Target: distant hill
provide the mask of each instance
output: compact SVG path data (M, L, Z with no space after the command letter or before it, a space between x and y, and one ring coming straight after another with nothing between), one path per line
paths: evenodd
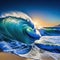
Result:
M60 31L60 24L54 26L48 27L39 28L38 30L43 29L59 29Z
M60 23L59 25L56 25L56 27L60 27Z

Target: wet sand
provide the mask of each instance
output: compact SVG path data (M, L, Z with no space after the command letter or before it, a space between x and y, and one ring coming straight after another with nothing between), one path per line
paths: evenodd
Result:
M0 60L32 60L34 59L29 59L23 58L13 54L0 52ZM49 57L45 57L47 56L43 57L39 60L55 60L53 58Z
M0 60L26 60L26 58L23 58L13 54L7 53L2 53L1 51L0 56Z

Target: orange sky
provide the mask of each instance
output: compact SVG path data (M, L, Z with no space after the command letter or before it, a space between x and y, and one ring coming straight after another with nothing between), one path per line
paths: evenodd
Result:
M42 19L38 17L36 17L32 18L32 19L37 28L40 27L38 28L45 27L49 27L57 25L57 23L50 22L45 20L45 21Z

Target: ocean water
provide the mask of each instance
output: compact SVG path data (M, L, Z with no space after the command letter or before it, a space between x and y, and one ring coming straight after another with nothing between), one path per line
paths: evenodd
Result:
M60 60L60 34L59 34L60 32L58 33L55 31L56 33L54 33L51 31L51 33L46 32L46 31L42 30L40 31L40 35L41 35L40 39L35 41L32 45L27 45L16 40L8 41L7 43L6 41L3 40L2 41L0 41L0 50L1 52L12 53L12 54L15 54L19 56L26 57L26 58L30 58L34 60L43 60L42 58L44 58L44 57L47 58L47 57L51 57L52 58L52 60ZM46 32L46 35L45 32ZM60 31L60 30L59 30ZM42 35L43 34L43 35Z
M18 41L14 41L8 42L4 41L0 41L0 50L3 52L15 54L19 56L20 56L33 59L34 60L38 59L36 60L42 60L42 58L46 57L44 58L48 58L49 57L54 59L55 60L60 60L60 53L52 52L42 49L35 44L34 44L31 46L27 46L23 44L22 44ZM60 43L60 36L42 36L39 41L38 39L35 43L37 43L39 46L40 44L47 45L51 45L56 46L54 45L60 46L59 41ZM21 48L22 47L24 48ZM48 49L48 48L47 47L47 49ZM53 50L54 50L54 49L53 48ZM23 53L22 54L22 52L23 52ZM24 55L24 53L25 53L25 54Z
M44 36L60 36L60 27L46 27L39 29L41 35Z
M41 40L39 40L34 43L38 43L35 45L39 46L37 47L40 48L40 59L43 55L44 58L44 56L49 57L51 57L55 60L60 60L60 36L43 36L39 39ZM42 51L42 52L41 53L41 51Z

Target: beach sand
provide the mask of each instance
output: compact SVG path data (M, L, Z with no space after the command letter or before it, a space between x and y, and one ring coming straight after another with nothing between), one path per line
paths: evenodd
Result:
M18 56L13 54L0 52L0 60L32 60L34 59L29 59ZM55 60L53 58L49 57L45 57L47 56L43 57L40 59L38 60Z

